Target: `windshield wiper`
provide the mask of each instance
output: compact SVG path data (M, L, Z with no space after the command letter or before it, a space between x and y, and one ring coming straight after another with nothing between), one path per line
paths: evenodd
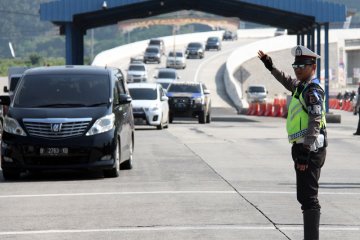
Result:
M48 107L86 107L86 105L85 104L75 103L56 103L52 104L48 104L36 106L40 108L45 107L43 108Z

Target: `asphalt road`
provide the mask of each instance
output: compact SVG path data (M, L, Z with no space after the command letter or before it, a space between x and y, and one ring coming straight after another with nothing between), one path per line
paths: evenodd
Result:
M50 172L39 175L25 175L17 182L7 182L0 180L0 239L180 239L270 239L274 240L289 239L302 239L302 215L295 194L295 176L290 156L290 145L286 143L285 120L280 118L272 118L239 116L237 122L215 122L201 126L194 121L177 121L167 130L158 131L150 127L140 127L136 128L135 159L134 170L122 171L119 178L105 179L98 172ZM323 169L320 184L320 199L322 206L321 239L358 239L360 232L360 186L358 157L360 144L360 138L351 136L357 120L351 113L342 112L342 124L328 124L330 143L327 160Z
M127 239L172 240L195 239L200 240L227 239L265 240L302 239L302 217L300 207L296 201L295 188L295 176L290 155L290 146L287 142L285 128L285 120L281 118L234 116L232 122L213 122L209 124L199 124L195 121L175 121L168 129L159 131L152 127L137 127L135 138L134 169L121 171L120 177L106 180L99 172L48 172L37 175L26 174L18 181L6 182L0 177L0 239L18 239L22 240L45 239L73 239L77 240L108 239ZM341 124L328 124L330 142L327 158L320 181L320 201L322 205L321 239L334 240L358 239L360 235L360 193L359 160L360 138L352 136L358 118L347 112L336 112L342 115ZM198 78L209 79L206 75L208 71L215 71L212 59L204 70L197 70L202 62L219 53L213 60L219 59L219 67L222 60L221 52L212 52L203 60L193 60L187 71L180 71L182 79L195 76L194 71L199 71Z

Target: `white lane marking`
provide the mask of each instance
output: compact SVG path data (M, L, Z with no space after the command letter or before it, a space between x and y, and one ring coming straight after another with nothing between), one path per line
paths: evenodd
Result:
M258 230L276 230L274 226L262 226L256 225L252 226L246 225L212 225L210 226L150 226L128 227L119 228L97 229L74 229L70 230L60 229L44 230L22 231L8 231L0 232L0 236L9 235L25 235L54 234L75 233L114 232L135 232L158 231L178 231L201 230ZM360 231L360 227L332 227L320 226L320 231ZM279 226L280 230L295 231L303 231L303 226Z
M278 191L237 191L241 194L296 194L296 192L292 192ZM323 192L319 191L319 195L360 195L360 192Z
M343 227L331 226L333 227L325 226L320 226L320 230L323 231L360 231L360 227ZM303 226L280 226L278 227L282 230L293 231L301 231L303 230Z
M50 197L73 196L90 196L113 195L145 195L166 194L239 194L237 193L244 194L270 194L274 195L279 194L286 194L293 195L297 192L274 191L237 191L239 192L233 191L152 191L150 192L93 192L71 193L65 193L33 194L11 195L0 195L0 199L3 198L21 198L44 197ZM360 195L360 193L356 192L319 192L319 195Z
M92 192L86 193L68 193L46 194L42 194L10 195L0 195L0 198L21 198L42 197L51 197L72 196L88 196L109 195L141 195L162 194L238 194L234 191L153 191L151 192L98 192L90 193Z
M0 236L3 235L24 235L45 234L51 234L74 233L79 233L102 232L129 232L152 231L177 231L200 230L257 230L275 230L275 227L271 226L247 226L233 225L229 226L225 225L213 225L211 226L154 226L156 227L151 226L129 227L118 228L100 229L83 229L63 230L59 229L55 230L45 230L23 231L14 231L0 232Z

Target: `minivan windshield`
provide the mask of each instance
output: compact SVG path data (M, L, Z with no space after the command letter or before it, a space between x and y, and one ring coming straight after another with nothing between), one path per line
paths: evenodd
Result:
M209 37L211 38L207 38L209 39L206 41L210 43L211 41L211 43L216 42L220 41L219 40L218 38L214 37Z
M160 45L161 44L161 40L153 39L151 41L150 39L149 45Z
M128 70L133 71L145 71L145 67L142 65L130 65Z
M56 107L60 108L77 107L90 107L94 106L105 105L109 103L110 93L110 81L108 75L92 74L91 75L85 74L59 74L53 75L30 75L24 76L17 89L14 101L14 107L27 108Z
M157 98L157 91L156 89L146 88L129 88L130 94L133 100L156 100Z
M190 43L189 45L188 43L188 48L201 48L201 44L199 43Z
M183 57L183 53L181 52L176 52L176 57ZM175 53L174 55L174 52L169 52L169 56L168 54L169 57L174 57Z
M158 75L157 77L161 79L176 79L176 73L171 71L160 71L159 70Z
M157 48L147 48L146 51L148 53L157 53L155 54L159 53L159 49Z
M265 88L261 86L253 86L249 87L249 88L248 92L252 92L263 93L265 92Z

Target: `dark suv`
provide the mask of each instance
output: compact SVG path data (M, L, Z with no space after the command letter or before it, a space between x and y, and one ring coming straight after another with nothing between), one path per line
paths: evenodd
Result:
M131 98L122 72L118 69L94 67L90 66L60 66L58 67L43 67L31 69L25 72L16 89L14 97L10 102L10 96L0 96L1 104L10 106L4 120L4 128L1 145L1 162L2 172L5 179L15 179L19 177L21 172L28 170L33 171L67 169L97 169L102 170L105 177L118 177L120 168L131 169L132 164L134 141L134 123L131 105Z
M193 58L193 57L202 59L203 57L204 59L204 45L202 43L198 42L192 42L188 44L186 50L187 58Z
M161 56L162 56L160 48L156 46L150 46L146 48L143 59L144 59L144 63L153 62L161 63Z
M154 47L154 46L159 48L161 53L161 55L165 55L166 52L165 47L164 41L161 39L150 39L149 44L148 42L148 47Z
M210 91L206 89L205 84L198 82L181 82L177 81L170 84L169 88L167 93L170 111L170 123L173 121L174 117L198 117L198 123L211 123L211 106Z
M205 49L206 50L216 49L217 51L221 50L222 45L221 42L221 41L219 37L209 37L207 40L206 44Z
M238 38L237 33L235 32L227 31L226 30L223 34L222 40L230 40L234 41L232 40L237 40Z

